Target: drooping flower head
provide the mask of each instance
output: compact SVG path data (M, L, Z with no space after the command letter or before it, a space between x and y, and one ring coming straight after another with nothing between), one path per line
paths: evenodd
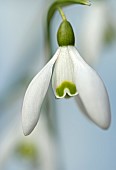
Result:
M40 110L45 96L48 89L51 77L52 77L52 87L56 98L60 98L76 96L78 97L78 102L81 109L91 120L101 128L106 129L109 127L111 118L109 100L107 92L103 82L99 76L82 58L78 52L74 45L75 41L74 33L71 24L65 19L61 24L58 30L57 36L59 48L57 50L55 54L52 58L44 67L33 79L28 87L25 95L24 100L22 111L22 118L23 130L25 135L29 135L35 127L38 121L40 114Z

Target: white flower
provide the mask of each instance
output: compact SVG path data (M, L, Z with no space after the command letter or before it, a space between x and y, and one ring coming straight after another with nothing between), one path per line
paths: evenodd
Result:
M82 46L84 49L83 53L82 53L85 58L85 59L89 64L93 64L99 61L100 54L104 44L103 39L104 41L104 33L108 23L108 19L106 14L109 14L107 10L107 3L104 1L95 1L93 6L90 11L89 9L87 13L83 22L81 37L81 40ZM106 18L105 20L103 19ZM86 32L85 30L86 27Z
M92 121L96 123L99 126L104 129L109 127L111 118L109 100L107 92L103 82L97 73L83 60L74 46L68 45L70 46L65 46L59 47L52 59L48 62L42 70L34 77L29 86L27 90L25 95L24 100L22 111L22 121L24 134L26 135L30 134L36 125L38 121L40 114L40 110L50 82L51 76L52 78L52 85L54 93L57 99L58 98L63 98L63 97L79 95L79 102L81 102L81 106L84 107L84 111ZM52 77L52 73L53 71L53 75Z

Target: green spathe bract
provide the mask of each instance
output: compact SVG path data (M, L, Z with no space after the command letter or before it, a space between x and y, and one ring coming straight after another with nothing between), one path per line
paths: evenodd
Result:
M75 43L75 39L73 30L71 24L66 20L64 20L60 25L60 26L57 33L57 39L59 46L63 46L74 45Z
M63 97L64 93L64 92L65 89L69 89L69 91L71 95L75 95L77 92L77 91L76 87L74 83L68 81L64 81L61 85L56 88L56 93L59 97Z

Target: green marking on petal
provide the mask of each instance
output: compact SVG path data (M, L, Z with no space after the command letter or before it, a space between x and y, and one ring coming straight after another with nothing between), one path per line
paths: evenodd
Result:
M71 95L71 96L76 94L77 92L77 90L75 84L71 82L65 81L60 85L60 86L56 88L56 93L59 97L63 97L64 95L64 90L67 89L69 90L70 94L70 95L68 94L65 95L68 96L66 95L70 96Z

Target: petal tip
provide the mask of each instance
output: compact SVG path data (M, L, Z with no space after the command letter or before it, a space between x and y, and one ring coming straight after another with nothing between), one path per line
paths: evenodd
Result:
M26 136L30 135L31 132L25 132L23 129L23 133L25 137Z
M94 123L102 129L104 130L108 130L111 124L111 113L109 113L107 117L103 119L101 120L103 121L100 120L96 122L95 120Z
M101 128L103 130L108 130L110 126L110 124L106 125L102 125L104 126L98 125L100 129Z
M25 126L23 125L22 129L23 127L23 134L26 136L30 135L34 128Z
M22 124L23 134L26 136L30 135L31 133L34 129L35 128L38 121L39 120L33 121L34 120L31 121L25 118L25 120L22 116Z
M28 133L23 130L24 137L25 136L27 136L31 133Z
M108 130L111 124L111 119L108 120L108 121L101 126L100 127L104 130Z

